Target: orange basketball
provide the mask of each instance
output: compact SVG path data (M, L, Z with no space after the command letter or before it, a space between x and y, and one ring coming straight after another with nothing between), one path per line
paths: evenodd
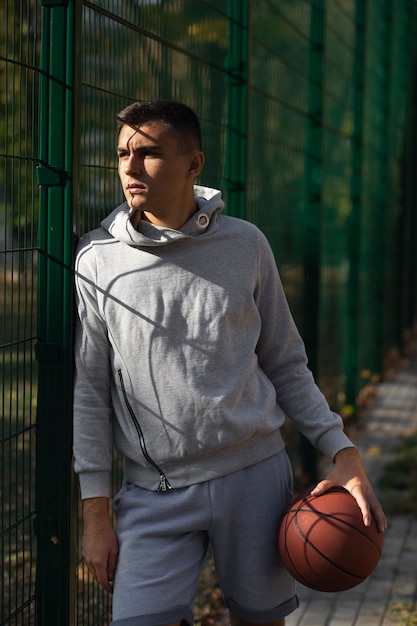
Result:
M340 487L335 487L317 497L308 494L297 498L291 503L281 522L278 535L279 552L284 565L294 578L304 585L318 591L335 592L349 589L363 582L375 568L381 555L383 544L383 533L379 532L373 518L370 527L364 526L361 512L355 500L348 491Z

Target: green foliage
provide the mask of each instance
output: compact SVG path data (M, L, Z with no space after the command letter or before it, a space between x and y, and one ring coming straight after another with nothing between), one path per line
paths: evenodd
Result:
M0 100L2 115L0 115L0 189L4 195L4 204L6 208L6 220L11 234L34 223L37 213L37 191L33 173L37 163L38 139L38 100L40 33L40 11L36 0L28 0L24 2L16 0L4 0L0 5L0 22L3 26L0 30Z
M390 610L389 618L391 623L395 623L399 626L413 626L417 624L417 610L408 603L395 603Z
M394 460L386 466L384 473L379 481L379 486L382 491L381 500L385 510L389 513L410 513L417 516L417 431L404 439L396 451L396 456Z

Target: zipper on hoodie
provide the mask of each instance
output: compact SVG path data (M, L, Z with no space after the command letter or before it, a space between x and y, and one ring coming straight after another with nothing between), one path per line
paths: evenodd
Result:
M165 474L160 466L152 459L147 450L142 429L128 399L123 379L122 371L119 368L118 373L125 403L133 422L138 435L140 445L143 455L150 465L151 465L158 471L160 478L159 486L156 491L164 492L172 489L172 488Z

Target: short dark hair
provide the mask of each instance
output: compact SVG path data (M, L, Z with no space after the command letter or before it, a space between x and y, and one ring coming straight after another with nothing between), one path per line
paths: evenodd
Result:
M118 126L119 133L124 124L136 129L152 121L158 121L163 122L169 125L177 136L178 140L179 149L184 152L188 152L195 149L200 150L202 146L201 129L200 123L197 116L191 108L181 102L165 100L156 100L152 101L139 101L131 104L117 114Z

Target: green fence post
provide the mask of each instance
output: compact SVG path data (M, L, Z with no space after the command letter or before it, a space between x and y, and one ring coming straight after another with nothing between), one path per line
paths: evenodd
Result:
M408 292L404 298L404 318L406 327L411 327L416 324L417 316L417 257L416 253L417 245L417 186L416 182L417 176L417 54L417 5L414 3L412 14L414 18L410 30L411 34L410 39L411 58L409 82L410 86L410 100L409 117L410 139L407 151L406 196L407 211L409 218L404 235L409 246L409 259L407 260L409 281L404 287L404 292Z
M414 148L410 155L408 166L408 175L413 182L412 186L412 190L408 197L410 210L414 215L412 231L413 234L410 243L411 252L413 257L413 261L410 268L410 282L408 286L412 294L407 309L407 319L410 326L416 323L417 316L417 257L416 253L417 245L417 212L414 210L417 205L417 187L416 183L417 171L417 141L414 141ZM413 2L411 11L410 40L411 58L409 82L410 84L410 99L411 103L409 111L410 118L410 126L413 132L411 136L417 138L417 4Z
M417 246L417 187L416 182L417 166L417 97L417 4L413 2L408 2L406 7L407 15L407 27L405 41L407 55L409 59L409 65L406 70L407 74L407 87L408 105L406 110L407 118L405 139L403 180L404 188L404 208L401 218L400 251L399 258L399 273L401 301L401 323L399 331L411 328L416 323L417 309L417 257L415 253Z
M37 571L36 586L38 601L36 623L42 626L62 626L73 623L73 603L70 598L70 497L71 475L72 315L72 199L71 195L73 91L73 25L74 1L41 0L42 12L41 70L39 123L40 131L40 163L37 172L40 187L39 238L38 340L36 354L39 365L39 379L37 413L37 455L36 494Z
M311 7L311 16L309 50L309 84L308 111L305 154L305 187L306 191L305 212L304 271L305 275L304 330L304 338L312 371L317 376L318 364L320 282L321 240L323 165L322 145L323 141L323 85L324 63L324 27L325 13L324 0L315 0Z
M389 163L391 128L390 96L392 73L392 30L391 26L392 6L392 0L384 0L377 18L381 29L381 69L380 90L378 95L379 111L374 111L381 121L379 126L380 134L376 167L379 173L378 178L378 188L376 214L376 234L374 262L374 299L375 303L373 324L374 328L372 363L372 371L382 373L384 351L390 346L386 345L385 325L387 314L387 297L385 293L388 250L387 215L391 208L389 204L392 199L389 195L390 190L389 181Z
M322 146L323 142L323 95L325 24L325 0L314 0L311 4L308 75L309 79L308 108L305 153L305 188L306 192L305 207L304 252L304 311L303 336L309 360L309 365L313 373L317 378L318 372L320 285L322 204L323 168ZM316 477L316 452L304 437L301 442L303 472L313 482Z
M360 245L361 223L362 187L362 157L364 148L363 141L363 113L365 70L365 25L367 5L367 0L356 0L355 7L355 29L353 75L354 79L353 112L352 163L351 206L351 213L348 220L348 254L349 268L347 302L347 317L345 359L344 369L346 377L345 394L345 404L354 407L358 391L359 379L359 363L358 350L360 309L361 305L360 292Z
M236 217L246 218L246 196L247 136L248 63L249 19L250 0L227 0L228 29L228 49L225 61L226 99L226 138L224 176L223 186L226 196L228 213Z

